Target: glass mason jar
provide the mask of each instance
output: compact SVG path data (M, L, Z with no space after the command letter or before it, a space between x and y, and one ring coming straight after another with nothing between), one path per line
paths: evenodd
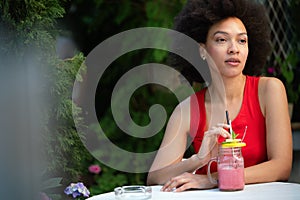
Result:
M208 165L208 176L211 182L216 184L217 182L218 184L219 190L224 191L234 191L243 190L245 185L244 178L244 160L242 154L241 147L246 145L244 144L246 143L235 143L237 144L225 145L221 145L219 148L218 157L216 158L211 159ZM215 161L217 163L218 177L218 181L215 180L211 177L210 168L211 163Z

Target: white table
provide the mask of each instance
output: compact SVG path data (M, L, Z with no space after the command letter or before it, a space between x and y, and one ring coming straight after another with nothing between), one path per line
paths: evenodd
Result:
M273 200L300 200L300 184L293 183L273 182L272 183L254 184L250 185L246 185L243 191L227 192L222 192L217 189L203 190L194 190L182 192L161 192L160 190L161 186L152 186L152 200L198 200L203 199L208 200L212 199L233 200L237 199L238 200L254 200L264 200L268 199ZM91 197L86 200L115 200L114 192L110 192Z

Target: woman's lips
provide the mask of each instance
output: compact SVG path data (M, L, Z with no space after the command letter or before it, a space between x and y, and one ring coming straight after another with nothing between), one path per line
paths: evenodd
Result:
M225 61L227 64L235 66L240 64L240 60L235 58L232 58L228 59Z

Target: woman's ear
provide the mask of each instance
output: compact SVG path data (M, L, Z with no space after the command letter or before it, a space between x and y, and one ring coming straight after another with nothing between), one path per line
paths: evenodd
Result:
M206 54L205 44L201 43L200 43L199 48L199 52L202 59L205 60L206 58L207 52Z

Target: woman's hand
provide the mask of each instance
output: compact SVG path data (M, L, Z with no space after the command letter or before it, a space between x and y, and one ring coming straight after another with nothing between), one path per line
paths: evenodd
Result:
M229 138L230 134L224 129L229 129L229 125L225 124L218 124L209 130L204 133L204 137L200 149L198 153L193 155L189 160L195 162L203 164L195 166L194 170L207 164L213 154L213 150L217 143L217 139L219 135L225 138ZM189 189L204 189L211 188L215 186L211 183L206 175L196 175L191 173L185 172L180 175L176 176L176 175L164 184L162 191L174 191L174 187L178 192L183 191ZM168 173L167 171L164 173Z
M181 192L190 189L207 189L216 187L216 185L212 184L209 180L207 175L199 175L185 172L185 173L182 174L178 176L174 177L169 181L162 187L161 191L170 192Z
M198 158L201 159L207 159L216 145L217 144L217 140L219 135L225 138L229 138L231 137L229 132L226 130L224 129L228 129L231 127L227 124L224 124L220 123L213 127L209 130L204 133L204 135L202 143L198 153L197 154ZM208 159L210 159L209 157Z
M199 175L186 172L178 176L174 177L163 186L161 190L164 191L173 191L180 192L189 189L206 189L215 187L216 185L212 184L209 180L207 176L208 175ZM205 160L209 161L212 154L212 150L213 150L217 143L217 139L219 135L225 138L230 138L230 136L229 132L224 129L229 129L230 127L229 125L220 123L213 127L209 130L204 133L204 137L199 152L195 155L192 156L197 156L198 159Z

